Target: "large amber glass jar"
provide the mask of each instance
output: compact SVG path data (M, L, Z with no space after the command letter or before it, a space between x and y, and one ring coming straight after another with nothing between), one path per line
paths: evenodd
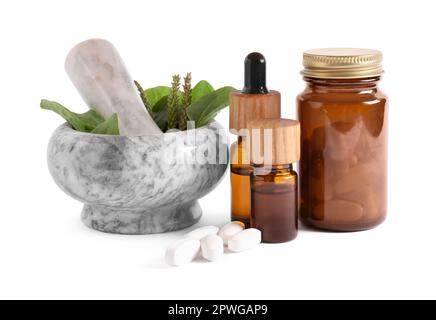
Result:
M338 231L355 231L373 228L385 220L387 208L387 167L388 105L386 95L381 92L378 85L382 72L380 51L361 49L319 49L304 52L304 69L302 73L307 84L306 88L297 98L297 110L301 128L300 197L300 218L303 223L316 228Z

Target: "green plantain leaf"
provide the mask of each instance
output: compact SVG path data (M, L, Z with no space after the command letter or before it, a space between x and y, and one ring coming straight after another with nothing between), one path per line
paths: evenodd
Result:
M78 114L71 111L67 108L56 102L47 100L41 100L40 107L43 109L50 110L55 112L62 116L75 130L85 132L90 132L96 128L100 124L104 121L103 116L96 111L92 109L82 114Z
M168 125L167 122L168 121L166 109L155 113L153 118L155 122L163 132L166 132L167 130Z
M216 115L219 111L228 106L229 102L229 94L236 89L228 86L224 87L205 95L199 99L189 107L188 112L189 120L194 121L197 128L207 125Z
M83 121L91 126L97 127L100 124L105 120L103 116L98 112L95 109L91 108L92 109L82 114L78 114L78 117Z
M144 90L144 92L151 106L152 112L160 111L155 109L156 104L164 97L169 95L171 88L166 86L159 86L155 87Z
M115 112L114 114L95 128L91 133L99 134L114 135L119 135L118 118L117 114Z
M194 103L199 99L205 95L210 93L214 91L214 89L210 83L204 80L199 81L192 90L191 97L191 103Z
M156 113L163 111L166 111L167 105L167 103L168 95L167 95L163 97L154 105L153 110L153 112Z

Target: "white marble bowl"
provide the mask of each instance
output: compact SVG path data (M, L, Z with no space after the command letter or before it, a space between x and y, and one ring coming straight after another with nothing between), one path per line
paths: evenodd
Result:
M126 234L143 234L158 233L176 230L191 226L200 219L202 212L197 200L207 194L219 183L225 172L228 164L228 155L227 136L222 128L216 121L207 126L193 130L138 137L99 135L79 132L74 130L67 124L61 125L52 135L48 148L48 165L50 172L58 186L69 195L85 204L82 214L82 221L91 228L104 232Z

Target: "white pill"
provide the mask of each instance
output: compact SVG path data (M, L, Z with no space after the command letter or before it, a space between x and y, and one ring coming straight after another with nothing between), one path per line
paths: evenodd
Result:
M228 240L235 235L243 230L244 230L244 226L242 223L236 222L230 222L222 227L219 231L219 236L223 239L224 243L224 245L228 245Z
M215 235L212 234L207 236L202 239L201 240L201 250L203 258L210 261L214 261L222 257L224 253L224 246L222 238L215 234Z
M201 227L194 230L186 234L186 237L189 238L200 240L205 237L209 235L215 235L218 233L219 229L218 227L214 226L204 226L206 227Z
M249 228L242 231L238 233L231 238L230 238L228 242L228 246L229 250L236 252L244 251L252 248L261 243L261 231L257 229L253 228Z
M200 251L200 241L195 239L188 238L184 238L176 242L168 247L166 251L165 258L166 262L170 265L179 266L190 262L196 258Z

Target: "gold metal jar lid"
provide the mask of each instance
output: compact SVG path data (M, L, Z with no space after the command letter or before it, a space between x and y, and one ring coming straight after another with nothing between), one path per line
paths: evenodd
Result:
M382 59L382 54L379 50L348 48L326 48L324 49L317 49L305 51L303 55L303 64L305 69L301 73L303 76L312 78L335 79L366 78L369 77L380 76L383 72L381 63Z

